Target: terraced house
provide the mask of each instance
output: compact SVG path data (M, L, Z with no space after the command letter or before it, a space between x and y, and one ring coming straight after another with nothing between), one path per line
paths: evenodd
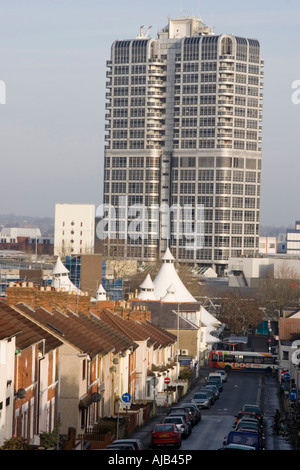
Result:
M59 433L66 436L71 428L77 436L93 428L100 418L115 416L120 412L126 411L122 396L129 393L137 409L155 398L151 379L155 375L152 371L153 364L159 365L158 372L163 366L173 382L177 379L177 369L173 367L177 348L177 337L153 325L147 319L144 310L140 312L139 323L130 318L130 311L116 313L108 308L113 303L92 301L89 297L58 291L38 291L33 287L8 287L6 302L0 302L0 444L14 435L25 437L28 443L39 445L41 432L52 432L59 421ZM144 414L136 412L136 425L140 424ZM164 388L163 376L158 387ZM131 317L138 318L136 310Z

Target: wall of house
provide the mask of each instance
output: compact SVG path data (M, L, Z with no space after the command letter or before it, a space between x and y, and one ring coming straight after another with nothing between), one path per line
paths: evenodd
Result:
M17 436L24 436L30 443L38 431L37 426L38 394L37 372L38 360L38 352L36 346L31 346L20 352L16 356L15 381L15 390L23 389L27 392L25 398L16 398L14 404L14 415L13 434Z
M12 436L13 418L14 394L14 382L15 360L15 348L16 350L15 336L10 341L4 340L0 342L0 446L3 445L4 441Z
M198 347L199 343L198 339L199 331L198 329L194 329L192 330L181 330L179 331L178 340L178 349L181 350L186 350L188 351L188 355L191 356L198 357L199 352ZM171 334L177 335L177 330L168 330Z
M68 434L68 428L72 427L76 429L77 433L80 431L80 427L78 407L80 395L81 391L83 396L83 391L80 385L82 374L82 364L81 360L78 356L78 351L70 345L64 344L60 349L60 355L61 359L60 364L60 378L61 382L60 389L61 390L60 397L60 416L61 426L60 433L64 434Z

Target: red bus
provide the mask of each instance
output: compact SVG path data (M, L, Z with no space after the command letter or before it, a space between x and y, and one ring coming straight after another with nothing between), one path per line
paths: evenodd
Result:
M234 370L267 372L277 368L277 357L267 352L232 351L212 350L209 357L209 367L213 369L223 369L227 372Z

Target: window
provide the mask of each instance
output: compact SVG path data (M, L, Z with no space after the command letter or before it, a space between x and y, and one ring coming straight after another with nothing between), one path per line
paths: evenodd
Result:
M82 362L82 380L85 380L86 378L86 362L87 362L85 358Z
M288 351L284 351L283 349L283 354L282 359L285 360L289 360L289 352Z
M221 50L221 54L224 55L232 55L233 53L233 47L231 38L227 37L225 37L222 41Z

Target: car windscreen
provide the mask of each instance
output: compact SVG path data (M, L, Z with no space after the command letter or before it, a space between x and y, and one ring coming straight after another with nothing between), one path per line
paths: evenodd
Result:
M239 444L251 446L258 448L259 446L259 442L258 437L255 432L254 434L250 433L242 432L238 431L238 432L230 432L227 440L227 444L233 443L235 444Z
M173 417L175 418L166 418L165 421L166 423L170 422L168 423L173 423L178 424L182 423L182 419L181 418L177 418Z
M194 395L194 399L203 399L207 398L207 394L205 393L198 393Z
M174 428L172 424L171 425L165 424L166 425L161 424L163 425L158 425L155 427L155 431L157 432L166 431L174 431Z

